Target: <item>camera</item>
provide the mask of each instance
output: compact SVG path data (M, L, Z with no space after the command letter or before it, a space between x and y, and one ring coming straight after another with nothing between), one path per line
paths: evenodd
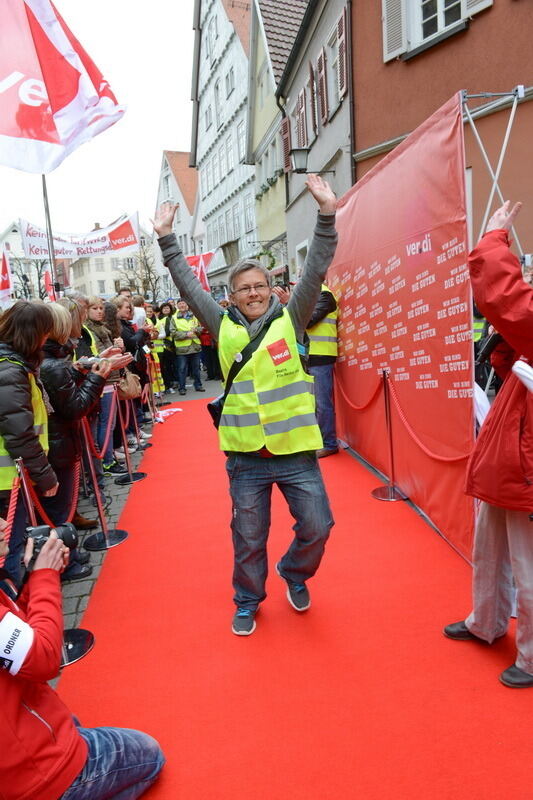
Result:
M26 532L27 538L32 538L34 543L32 558L28 567L30 571L33 567L34 563L44 544L48 539L52 531L55 531L59 539L71 550L77 547L78 543L78 536L75 526L71 523L66 523L56 527L52 527L45 525L33 526L26 528Z
M98 364L103 360L98 357L81 357L77 362L81 367L85 369L90 369L94 364Z

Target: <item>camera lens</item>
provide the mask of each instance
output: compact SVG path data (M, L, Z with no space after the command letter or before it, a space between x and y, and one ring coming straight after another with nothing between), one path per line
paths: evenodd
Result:
M66 523L51 529L55 531L59 539L70 549L74 549L78 543L78 538L75 526L70 523Z

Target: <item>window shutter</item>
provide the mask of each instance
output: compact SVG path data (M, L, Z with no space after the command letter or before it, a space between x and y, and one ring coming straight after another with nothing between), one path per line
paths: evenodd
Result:
M308 142L307 129L306 97L305 88L299 92L297 103L297 135L298 147L306 147Z
M465 5L465 16L470 16L493 5L493 0L466 0Z
M405 0L382 0L383 49L383 58L385 62L389 61L397 57L406 51L407 47L405 5Z
M302 118L303 140L303 147L307 147L309 139L308 134L307 108L307 95L306 90L304 87L301 92L302 96Z
M312 132L315 137L318 133L317 102L317 90L313 65L309 61L309 72L310 102Z
M323 124L327 124L329 111L328 102L327 80L326 69L326 53L323 47L319 54L317 61L318 90L320 105L320 116Z
M346 8L343 8L341 16L338 21L337 26L338 52L338 84L339 98L341 99L346 95L348 84L348 72L346 34L347 13Z
M280 134L281 134L283 157L283 169L285 173L290 172L292 168L291 162L290 151L292 149L291 140L290 120L285 116L282 120Z

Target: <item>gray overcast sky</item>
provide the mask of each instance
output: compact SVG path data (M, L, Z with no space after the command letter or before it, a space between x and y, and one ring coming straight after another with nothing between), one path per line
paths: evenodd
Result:
M53 229L59 232L83 233L91 229L95 222L107 225L122 213L139 211L141 223L146 224L154 212L161 156L164 149L190 151L192 104L190 100L193 44L193 0L153 0L149 3L128 0L53 0L67 24L107 79L119 102L127 106L126 112L119 122L76 150L55 170L46 176ZM19 216L43 227L44 221L40 176L0 166L0 232Z

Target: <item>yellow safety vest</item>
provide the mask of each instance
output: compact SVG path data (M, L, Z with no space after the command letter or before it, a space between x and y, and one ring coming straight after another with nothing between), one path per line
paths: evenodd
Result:
M309 337L309 355L338 356L337 331L337 325L338 311L336 308L335 311L331 312L325 317L313 326L307 329L307 333ZM331 293L327 286L323 283L321 291L327 291Z
M156 353L160 353L164 351L164 340L165 336L164 325L161 330L160 319L155 326L152 321L147 318L146 323L151 327L156 329L159 335L156 339L152 339L153 348L152 352Z
M199 321L194 317L187 319L174 314L173 319L175 330L187 332L192 330L200 325ZM183 339L173 339L177 350L181 347L188 347L192 343L200 345L200 339L196 336L190 340L189 338Z
M313 378L304 371L300 358L294 328L286 308L280 317L273 320L259 347L237 375L226 398L218 431L220 448L225 451L253 452L265 447L273 454L279 455L319 449L323 446L320 430L316 422ZM225 312L222 319L219 340L219 356L225 380L236 357L251 340L245 326L234 323Z
M474 318L473 327L473 340L474 342L478 341L482 338L485 327L486 322L484 318Z
M83 325L83 329L89 336L91 341L90 348L91 352L93 356L98 356L98 349L96 339L93 333L87 326Z
M48 453L48 416L42 394L33 375L34 374L28 373L31 392L31 397L34 419L34 430L45 453ZM0 490L7 490L11 489L13 480L18 474L14 463L9 453L6 448L4 439L0 435ZM18 365L20 363L8 358L2 358L0 361L9 361Z

